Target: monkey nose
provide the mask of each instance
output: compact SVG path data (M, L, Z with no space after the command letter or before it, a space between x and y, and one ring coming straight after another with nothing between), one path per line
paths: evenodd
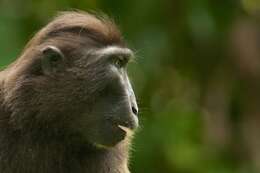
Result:
M137 116L138 115L138 111L137 107L133 106L132 107L132 113Z

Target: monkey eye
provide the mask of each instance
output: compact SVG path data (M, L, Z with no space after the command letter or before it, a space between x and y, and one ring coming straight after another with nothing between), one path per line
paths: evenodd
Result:
M115 56L113 57L113 61L114 65L118 68L122 68L125 67L128 61L127 58L126 58L122 56Z

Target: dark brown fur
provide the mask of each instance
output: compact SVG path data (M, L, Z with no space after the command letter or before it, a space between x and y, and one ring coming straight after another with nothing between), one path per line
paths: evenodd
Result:
M37 33L27 45L20 57L8 67L0 73L0 172L3 173L128 173L127 163L128 155L128 140L126 139L115 146L108 149L96 149L77 133L77 131L72 131L67 127L74 126L69 123L74 121L74 117L82 113L82 107L93 104L95 100L90 101L89 97L95 97L97 86L91 86L91 90L84 91L79 83L70 82L73 80L81 81L82 79L78 72L73 76L66 76L68 82L65 80L53 79L57 81L54 85L51 80L41 76L39 64L40 50L46 45L51 44L59 47L64 54L72 59L83 56L87 48L94 48L104 47L108 45L117 45L121 47L125 46L119 31L112 21L105 17L97 17L88 13L66 12L59 16ZM97 79L102 77L102 71L99 76L88 76L92 80L97 81L94 85L105 85L98 83ZM74 95L77 95L77 99L74 99ZM80 65L84 66L84 62ZM76 75L77 79L73 79Z

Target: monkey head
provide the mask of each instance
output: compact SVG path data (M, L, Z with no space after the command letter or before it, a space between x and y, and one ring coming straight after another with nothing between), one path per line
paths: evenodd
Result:
M135 95L129 80L126 69L128 63L134 56L132 51L127 47L123 41L119 31L113 22L106 17L99 17L86 13L71 12L69 13L64 13L57 17L50 23L36 34L28 44L20 57L6 69L6 73L5 88L10 88L5 93L5 103L11 112L10 124L18 130L29 131L36 134L43 133L46 140L59 136L71 137L76 136L81 140L97 147L111 147L124 140L127 135L127 131L134 131L138 125L138 110Z

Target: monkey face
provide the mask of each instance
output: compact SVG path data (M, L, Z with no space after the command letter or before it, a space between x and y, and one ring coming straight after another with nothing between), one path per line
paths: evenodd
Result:
M88 64L86 68L86 76L92 73L91 80L88 78L82 85L88 86L87 88L98 88L91 94L95 95L95 100L89 105L91 105L83 115L82 126L84 126L84 121L86 126L81 128L86 130L87 138L93 142L96 146L113 146L126 137L128 131L120 127L125 127L131 131L135 129L138 125L138 121L137 116L138 110L134 93L126 72L126 66L128 62L133 55L129 49L117 47L114 46L96 50L89 54L85 63L81 61L79 64ZM92 79L94 86L89 86L91 81Z
M126 136L137 128L138 124L138 119L137 117L138 109L134 92L128 78L126 70L127 63L133 56L132 51L127 48L125 48L114 46L109 46L104 48L94 49L90 51L84 51L76 57L71 54L70 57L66 57L59 48L52 46L47 46L43 51L42 66L43 71L47 77L55 77L55 85L60 86L67 84L69 87L64 86L50 95L56 95L55 98L64 97L69 99L63 101L62 105L67 105L63 110L65 115L70 119L69 128L82 136L88 142L98 147L110 147L115 145L126 138ZM56 99L56 103L51 104L60 105L60 100ZM71 115L66 114L71 111ZM47 91L50 92L51 88ZM66 103L68 101L71 103Z

